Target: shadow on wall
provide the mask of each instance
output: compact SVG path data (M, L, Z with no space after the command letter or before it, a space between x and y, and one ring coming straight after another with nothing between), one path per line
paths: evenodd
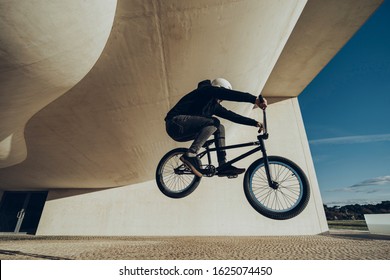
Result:
M76 196L93 193L107 190L112 189L114 188L103 188L101 189L60 189L50 190L46 201L54 201L54 200L66 198Z

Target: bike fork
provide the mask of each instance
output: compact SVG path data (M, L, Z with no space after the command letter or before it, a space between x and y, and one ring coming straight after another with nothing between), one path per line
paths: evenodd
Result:
M261 137L260 140L260 145L261 151L263 155L264 162L264 166L266 174L269 187L276 189L278 188L278 184L272 180L271 174L269 166L269 162L265 147L264 142L264 141Z

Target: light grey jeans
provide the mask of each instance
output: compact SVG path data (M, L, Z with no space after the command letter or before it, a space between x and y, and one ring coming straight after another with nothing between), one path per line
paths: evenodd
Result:
M166 130L169 136L176 141L180 142L184 142L194 140L192 144L189 149L189 151L194 153L198 153L200 149L208 139L212 135L214 134L215 140L215 144L217 148L224 147L225 145L225 129L218 119L214 117L208 117L184 115L174 116L172 119L166 121ZM226 161L226 152L223 150L217 153L218 161L220 165Z

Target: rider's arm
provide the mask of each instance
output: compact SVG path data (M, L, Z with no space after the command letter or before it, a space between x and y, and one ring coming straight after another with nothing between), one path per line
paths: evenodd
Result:
M208 90L210 94L212 94L214 98L222 100L241 102L246 102L254 104L264 110L267 106L267 100L263 97L261 95L261 99L249 93L232 90L227 89L218 87L208 87L207 90Z
M215 111L215 115L220 117L231 121L236 123L245 125L259 127L260 124L255 120L247 117L242 116L231 111L218 104Z
M249 93L232 90L227 89L220 87L207 87L207 93L212 95L215 99L225 100L227 101L246 102L254 104L256 104L257 97Z

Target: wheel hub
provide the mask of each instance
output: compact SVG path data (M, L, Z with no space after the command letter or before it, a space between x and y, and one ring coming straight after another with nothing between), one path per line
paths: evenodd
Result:
M279 187L279 183L274 181L272 181L271 186L272 189L277 190Z

